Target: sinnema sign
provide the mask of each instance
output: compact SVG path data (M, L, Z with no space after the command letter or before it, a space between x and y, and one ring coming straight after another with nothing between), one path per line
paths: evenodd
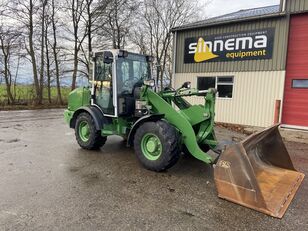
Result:
M189 38L185 39L185 46L184 63L191 63L223 61L237 61L246 60L267 59L271 59L272 57L273 46L275 29L273 28L267 28L258 30L237 32L225 34L204 36L200 37Z

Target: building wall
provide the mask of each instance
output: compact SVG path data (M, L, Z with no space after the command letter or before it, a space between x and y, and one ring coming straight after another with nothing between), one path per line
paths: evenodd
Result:
M306 11L308 11L308 0L286 0L286 11L292 13L296 13ZM280 2L281 6L285 0L281 0L281 4Z
M288 22L287 17L277 17L268 19L256 20L248 22L244 22L233 24L229 24L212 27L208 27L197 29L181 31L177 32L176 36L175 73L189 73L212 72L229 72L252 71L261 71L284 70L286 59L288 32ZM213 62L188 64L184 64L184 48L185 38L228 33L259 29L263 28L275 28L275 35L273 51L273 58L271 59L241 61Z
M192 87L197 87L197 77L208 76L225 76L230 75L234 76L233 95L232 99L224 98L217 98L216 103L216 114L215 121L220 122L247 125L265 127L272 125L274 117L274 110L275 100L282 100L284 83L285 71L263 71L259 72L212 72L190 73L175 73L174 86L179 87L183 82L188 81L192 82ZM194 104L203 104L204 100L203 97L188 97L187 100Z

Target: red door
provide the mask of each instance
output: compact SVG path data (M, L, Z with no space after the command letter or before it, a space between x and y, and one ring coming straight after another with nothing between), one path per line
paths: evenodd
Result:
M308 14L303 14L301 15L297 15L291 16L287 61L286 72L286 76L284 92L284 96L282 116L282 124L301 126L308 127Z

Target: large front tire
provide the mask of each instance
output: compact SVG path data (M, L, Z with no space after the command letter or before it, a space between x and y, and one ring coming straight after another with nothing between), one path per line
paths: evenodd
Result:
M178 160L180 156L179 139L179 133L175 128L165 121L160 120L156 122L146 122L139 127L136 132L134 138L134 146L136 154L138 159L145 168L150 170L159 172L167 169L173 166Z
M82 148L90 150L94 150L98 149L104 145L107 139L107 137L101 136L101 131L96 129L94 122L94 121L91 115L85 112L82 112L84 113L79 114L76 121L75 129L75 133L76 139L78 143Z

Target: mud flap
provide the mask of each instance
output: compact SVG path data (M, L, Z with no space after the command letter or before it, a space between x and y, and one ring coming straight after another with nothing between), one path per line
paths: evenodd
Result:
M277 124L258 133L252 135L248 137L242 142L229 146L225 150L220 156L214 169L214 177L219 197L239 204L281 219L292 200L304 177L304 174L296 171L280 134L278 128Z

